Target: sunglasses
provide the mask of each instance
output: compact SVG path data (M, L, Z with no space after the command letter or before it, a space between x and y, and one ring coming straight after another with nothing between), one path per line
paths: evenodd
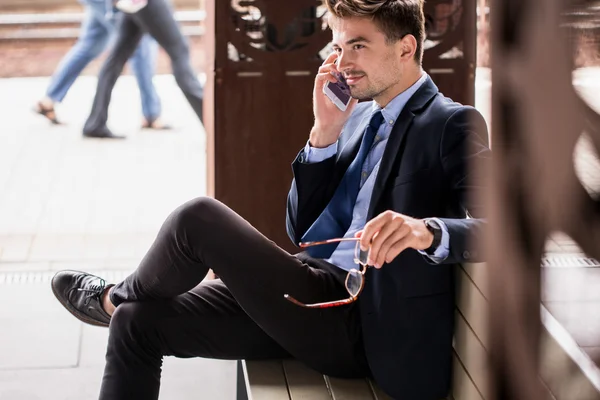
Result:
M299 244L299 247L304 248L320 245L343 242L348 242L352 241L356 242L354 253L354 261L360 268L353 268L349 270L345 280L345 287L351 297L341 300L328 302L308 304L301 302L288 294L284 294L284 298L297 305L306 308L311 308L315 309L324 308L335 307L349 304L357 300L358 296L363 291L365 275L367 267L368 250L364 251L360 250L360 238L337 238L322 241L304 242Z

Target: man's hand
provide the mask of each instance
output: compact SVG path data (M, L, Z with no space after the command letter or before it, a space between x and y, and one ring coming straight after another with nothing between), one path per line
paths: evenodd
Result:
M357 232L355 236L361 238L360 244L361 250L365 251L370 248L368 260L368 264L380 269L384 263L389 263L404 250L408 248L412 248L418 250L424 250L430 247L433 242L433 235L427 228L423 220L413 218L388 210L377 216L367 223L362 231Z
M350 115L354 107L358 101L353 98L344 113L323 93L323 87L328 81L333 83L337 81L330 71L337 71L335 61L338 57L336 53L332 53L327 58L319 69L315 79L313 94L313 108L315 119L315 123L311 131L309 140L312 147L324 148L336 142L340 135L344 124Z

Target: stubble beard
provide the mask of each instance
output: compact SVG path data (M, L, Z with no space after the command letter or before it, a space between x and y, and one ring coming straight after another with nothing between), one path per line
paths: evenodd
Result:
M363 89L359 89L355 87L350 86L350 92L352 97L360 101L369 100L375 98L384 93L387 88L382 89L372 86L374 85L370 85Z

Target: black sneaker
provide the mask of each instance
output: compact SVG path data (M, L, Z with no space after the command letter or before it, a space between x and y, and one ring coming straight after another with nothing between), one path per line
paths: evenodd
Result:
M97 326L108 327L111 319L110 315L104 311L101 300L104 291L114 285L107 285L104 279L84 272L65 270L57 273L53 278L51 282L53 293L60 302L70 313L83 322Z

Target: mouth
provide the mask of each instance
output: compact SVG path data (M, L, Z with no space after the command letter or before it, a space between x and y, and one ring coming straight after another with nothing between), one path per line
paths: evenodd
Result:
M349 76L345 78L348 85L355 85L358 81L364 77L365 76Z

